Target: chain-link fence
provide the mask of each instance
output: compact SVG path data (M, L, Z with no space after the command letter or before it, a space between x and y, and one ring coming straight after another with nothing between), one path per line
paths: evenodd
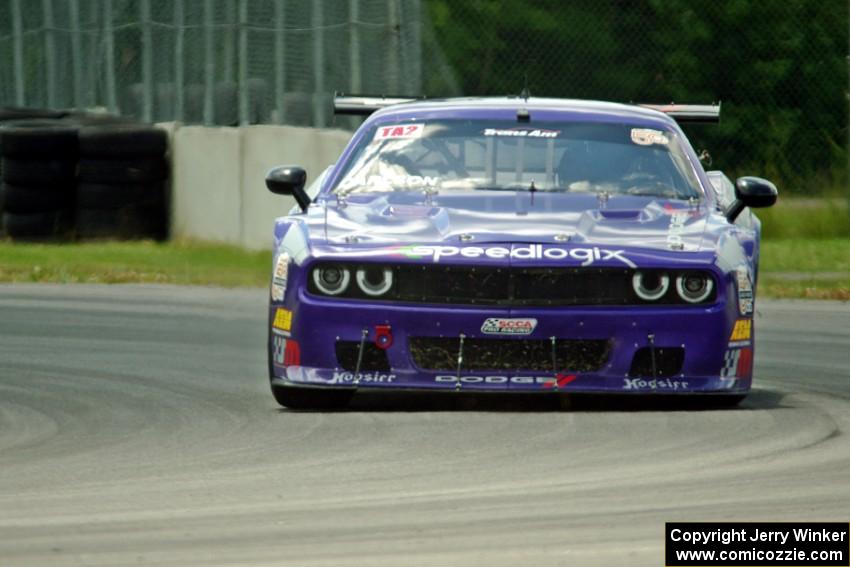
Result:
M763 2L741 0L359 0L0 0L0 105L91 108L96 105L146 120L213 124L280 123L314 126L351 126L355 123L332 118L330 101L333 91L439 96L516 94L527 84L533 95L647 102L723 102L721 126L696 128L688 132L698 149L709 148L716 165L734 174L757 172L778 180L786 190L808 193L846 187L848 132L848 4L840 0L803 0Z
M3 0L0 4L0 105L76 108L101 107L148 121L180 120L184 122L224 125L266 123L324 126L332 123L330 98L333 91L412 93L422 92L423 48L434 53L433 32L423 29L421 0ZM445 64L442 71L451 87L452 76Z
M847 191L848 129L848 1L842 0L753 1L749 0L537 0L465 0L429 0L424 3L438 40L459 80L464 94L520 93L526 78L532 95L643 102L722 103L721 125L690 127L687 132L697 149L708 148L715 166L734 174L760 174L780 182L782 190L808 194L829 191Z

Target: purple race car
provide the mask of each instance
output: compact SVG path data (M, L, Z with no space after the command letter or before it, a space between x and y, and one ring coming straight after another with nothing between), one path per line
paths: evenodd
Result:
M761 224L748 208L772 206L778 190L766 180L743 176L734 185L720 172L706 172L676 121L717 122L720 107L688 105L646 106L572 100L524 98L478 98L423 101L361 97L336 97L336 112L369 115L336 163L306 190L304 170L285 166L270 170L266 182L271 192L294 196L299 207L276 221L268 348L272 392L279 403L296 409L345 406L355 391L412 389L436 391L721 395L735 404L749 392L752 379L754 334L753 317Z

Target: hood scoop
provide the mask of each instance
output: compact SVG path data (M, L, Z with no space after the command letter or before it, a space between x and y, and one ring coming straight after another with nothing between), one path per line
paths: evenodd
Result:
M380 214L385 217L391 217L403 219L408 219L427 218L437 215L441 210L436 207L426 207L419 205L414 205L394 204L385 207Z
M618 210L602 209L598 211L599 216L604 219L619 220L639 220L641 215L642 210Z

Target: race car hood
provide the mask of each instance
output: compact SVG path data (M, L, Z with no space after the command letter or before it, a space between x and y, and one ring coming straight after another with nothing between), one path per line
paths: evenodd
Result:
M373 244L382 246L407 244L468 245L500 242L586 244L682 251L702 251L714 247L714 242L703 243L709 216L706 204L677 200L669 201L650 197L622 196L599 197L595 194L567 194L515 192L481 192L470 194L428 196L401 193L356 195L341 203L332 198L311 209L306 219L311 245L338 247Z

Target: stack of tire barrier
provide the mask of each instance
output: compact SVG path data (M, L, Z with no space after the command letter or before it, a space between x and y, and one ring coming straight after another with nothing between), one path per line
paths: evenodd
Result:
M151 126L129 122L118 116L93 113L0 108L0 229L13 239L80 238L165 238L167 234L167 133Z
M13 124L13 121L25 119L37 118L41 119L60 118L66 114L62 111L58 111L46 109L19 107L4 107L0 109L0 128L9 124ZM0 183L0 232L2 232L2 219L4 192L2 183ZM3 160L0 159L0 182L3 176ZM0 141L0 150L2 150L2 141ZM0 158L2 157L2 152L0 151Z
M124 124L120 125L82 127L79 131L79 161L76 206L76 233L80 238L122 238L149 237L161 239L167 237L166 181L168 177L168 168L165 156L167 149L167 133L161 129L149 126Z
M2 191L3 227L9 236L20 239L49 238L68 235L73 226L73 210L76 185L77 149L77 128L49 119L31 119L6 122L0 140L0 153L2 157Z

